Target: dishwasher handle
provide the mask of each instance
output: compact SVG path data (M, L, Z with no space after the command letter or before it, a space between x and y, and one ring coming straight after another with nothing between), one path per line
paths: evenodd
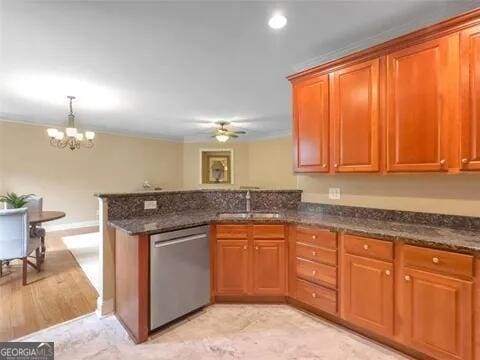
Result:
M155 241L154 244L154 248L158 248L174 244L182 243L184 242L206 238L208 234L196 234L198 235L193 235L185 237L182 237L167 241Z

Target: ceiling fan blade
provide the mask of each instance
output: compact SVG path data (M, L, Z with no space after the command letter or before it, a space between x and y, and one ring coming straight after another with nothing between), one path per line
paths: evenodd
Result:
M248 132L244 131L232 131L232 133L237 134L245 134Z

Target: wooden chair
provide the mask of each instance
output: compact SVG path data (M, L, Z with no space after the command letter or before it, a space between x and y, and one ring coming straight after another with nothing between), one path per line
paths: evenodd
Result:
M42 243L40 237L31 237L30 232L28 218L27 208L20 209L0 210L0 277L2 274L2 266L4 261L8 261L14 259L21 259L23 264L22 269L23 272L22 281L23 286L27 284L27 268L29 264L39 272L41 268L42 261L41 250ZM36 257L36 263L31 263L27 257L35 251Z

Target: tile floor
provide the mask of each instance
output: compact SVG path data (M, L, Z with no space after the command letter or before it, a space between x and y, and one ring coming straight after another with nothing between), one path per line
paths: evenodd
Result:
M55 341L55 359L173 359L177 360L230 359L303 359L354 360L407 359L404 356L345 330L286 305L214 305L154 335L144 344L134 345L114 316L108 316L101 319L94 314L24 337L21 341Z

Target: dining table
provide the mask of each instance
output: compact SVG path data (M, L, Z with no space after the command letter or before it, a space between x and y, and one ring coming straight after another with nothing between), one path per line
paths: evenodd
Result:
M29 223L31 227L31 233L35 234L36 227L40 224L43 223L60 219L66 216L65 212L57 211L37 211L33 212L29 212L28 217ZM45 237L42 235L41 240L42 247L41 248L41 253L42 261L44 261L45 257L46 248L45 243Z

